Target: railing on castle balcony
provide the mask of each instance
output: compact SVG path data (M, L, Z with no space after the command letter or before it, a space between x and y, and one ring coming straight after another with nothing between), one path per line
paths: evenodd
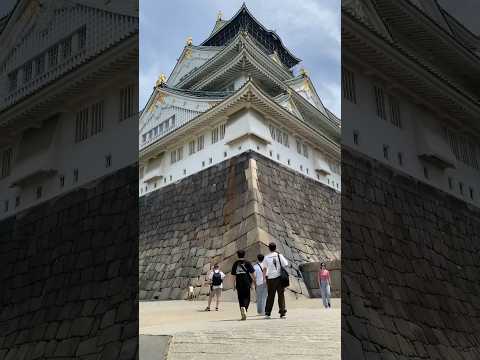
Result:
M56 10L52 18L52 23L46 30L30 34L16 44L12 44L12 49L4 59L6 59L0 67L0 111L13 105L20 100L85 63L138 31L138 18L109 12L77 4L74 8ZM57 60L53 65L49 59L49 50L57 46ZM44 58L44 71L38 75L36 61L40 56ZM25 78L24 73L25 65L32 62L31 74ZM17 71L16 83L13 87L8 76ZM64 56L64 46L70 46L69 56ZM70 38L70 45L66 41Z

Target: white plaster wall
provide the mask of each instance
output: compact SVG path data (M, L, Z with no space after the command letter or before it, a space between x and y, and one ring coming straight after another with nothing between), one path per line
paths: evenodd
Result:
M177 181L249 150L257 152L289 168L339 191L341 190L341 175L332 173L327 176L318 176L314 170L315 166L313 147L309 143L309 159L297 153L295 139L295 134L289 133L289 148L273 140L269 145L255 137L245 137L230 144L225 143L233 136L228 132L235 128L232 124L232 119L226 123L226 131L225 138L214 144L211 143L211 130L180 139L175 149L183 145L183 159L170 165L170 150L163 154L161 167L164 178L146 183L140 178L139 190L140 196ZM188 156L188 142L202 134L205 136L205 145L204 149ZM247 111L240 116L234 118L234 122L241 121L252 121L251 113ZM265 120L263 124L268 132L268 124Z
M131 136L138 133L138 115L119 122L119 88L127 86L129 82L112 83L94 93L88 94L88 98L80 101L67 112L61 113L51 144L49 167L57 170L57 174L46 180L32 184L21 189L9 187L12 181L12 176L0 180L0 218L2 218L83 185L97 178L113 172L136 162L138 158L138 147L137 136ZM74 142L76 112L86 106L102 100L104 101L104 123L102 132L78 143ZM22 167L28 170L25 174L39 167L38 155L25 160ZM108 153L112 155L112 166L107 168L105 164L105 157ZM73 172L76 167L79 171L79 179L77 183L73 183ZM14 154L18 154L20 137L16 137L14 147ZM42 195L41 199L36 198L36 186L42 186ZM19 207L15 209L15 198L19 194L22 199ZM65 176L65 186L61 189L59 178L60 174ZM4 201L9 200L9 212L4 211ZM12 174L15 172L15 159L13 163ZM135 103L134 110L139 107Z
M355 114L355 116L342 123L342 143L367 155L379 161L387 164L417 179L449 193L472 204L480 205L480 172L464 164L460 161L456 161L456 169L441 170L420 160L418 156L418 150L420 146L417 134L419 125L427 124L431 131L441 134L442 123L432 114L427 112L401 94L396 93L395 96L400 102L402 125L401 130L389 122L377 117L373 88L374 84L380 84L385 90L386 98L388 93L388 84L382 84L373 79L354 66L349 66L348 69L354 72L355 79L357 103L355 104L343 98L342 103L342 113L347 114ZM383 156L383 144L390 145L390 160L385 160ZM359 133L359 146L355 145L353 134L356 129ZM398 152L403 152L403 166L399 165L397 156ZM464 183L464 195L459 194L459 181ZM454 180L453 189L449 189L448 179L450 176ZM424 177L424 166L427 166L429 173L429 180ZM470 199L469 187L474 188L474 200ZM389 110L387 105L387 115Z

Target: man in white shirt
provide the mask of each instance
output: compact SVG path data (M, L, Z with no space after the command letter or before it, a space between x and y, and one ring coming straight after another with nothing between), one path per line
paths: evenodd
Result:
M218 311L219 309L219 304L222 292L223 286L223 279L225 278L225 274L219 269L219 265L215 264L213 269L208 275L208 280L210 284L210 293L207 306L205 311L210 311L210 306L214 296L216 299L216 306L215 310Z
M257 313L259 315L265 315L265 310L267 295L267 288L265 275L263 269L262 263L264 259L264 255L258 253L257 258L258 261L254 264L255 273L256 289Z
M270 318L275 298L275 293L278 293L278 301L280 317L281 318L285 319L287 310L285 304L284 287L282 286L280 277L281 273L281 267L285 267L288 266L288 262L284 256L276 252L276 244L272 242L267 246L271 252L264 257L262 264L264 273L267 279L267 288L268 294L265 309L265 316L268 320Z

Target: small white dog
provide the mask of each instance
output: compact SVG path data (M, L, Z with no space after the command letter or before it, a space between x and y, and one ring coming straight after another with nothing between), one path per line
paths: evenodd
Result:
M187 299L191 301L195 299L194 287L193 286L189 286L188 289L188 297Z

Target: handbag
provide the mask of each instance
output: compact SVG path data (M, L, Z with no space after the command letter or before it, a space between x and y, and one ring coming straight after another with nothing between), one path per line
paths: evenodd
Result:
M283 266L281 260L279 256L279 253L277 253L277 255L280 265L280 282L282 286L282 287L286 288L287 287L290 285L289 279L289 275L287 271Z

